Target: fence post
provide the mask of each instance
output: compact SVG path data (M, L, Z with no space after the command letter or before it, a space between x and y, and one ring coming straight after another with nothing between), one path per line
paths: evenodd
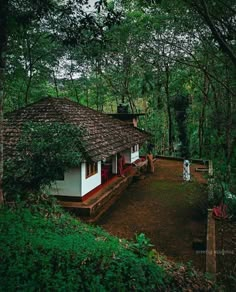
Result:
M209 177L213 177L213 164L212 160L209 160L208 163L208 173Z
M216 280L216 254L215 235L215 220L212 215L212 209L208 209L207 229L207 241L206 260L206 272L211 274L212 275L214 280Z
M207 220L207 239L206 260L206 272L211 274L213 277L214 282L216 279L216 253L215 232L215 220L212 215L212 209L208 209ZM213 165L212 160L209 160L208 163L208 204L212 201L214 196L213 183L214 178L213 177Z

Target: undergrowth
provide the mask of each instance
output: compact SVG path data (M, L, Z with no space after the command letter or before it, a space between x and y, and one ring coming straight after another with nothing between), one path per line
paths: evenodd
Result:
M95 227L82 223L54 206L53 212L50 211L52 207L49 203L45 209L39 204L30 208L24 205L15 205L14 208L4 207L0 209L0 291L181 291L185 284L189 287L190 279L189 273L190 269L186 269L186 274L182 274L180 282L176 277L179 267L167 263L167 261L162 260L156 251L150 250L151 246L148 239L143 235L138 236L136 242L130 242L111 236L101 228ZM199 275L200 284L205 288L197 291L211 291L212 283ZM194 272L195 281L199 276Z

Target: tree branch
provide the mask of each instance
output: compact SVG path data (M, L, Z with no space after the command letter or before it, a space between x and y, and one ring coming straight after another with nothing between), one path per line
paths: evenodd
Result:
M191 5L194 6L198 13L199 14L200 14L211 31L213 36L218 43L223 52L229 57L235 66L236 68L236 56L235 54L228 44L224 39L223 35L217 29L214 24L209 13L207 5L205 1L206 0L200 0L204 11L197 5L196 4L194 0Z

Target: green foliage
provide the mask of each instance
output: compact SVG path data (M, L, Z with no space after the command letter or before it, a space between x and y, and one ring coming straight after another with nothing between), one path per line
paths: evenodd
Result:
M190 265L186 266L169 261L155 250L143 255L141 249L149 249L150 243L143 233L137 236L137 241L133 243L113 237L100 228L85 224L65 213L50 200L41 197L37 202L21 203L10 209L6 207L0 209L0 273L1 291L134 291L178 291L187 289L193 291L213 291L213 284L201 274L196 272Z
M58 61L66 51L55 38L47 32L42 30L39 24L38 25L34 24L34 27L25 29L19 27L15 32L13 37L9 41L9 48L7 57L9 63L6 74L6 87L7 97L5 100L5 104L6 110L13 110L30 102L48 95L54 88L53 84L49 85L49 81L53 82L53 75L57 69L59 61Z
M140 233L135 236L135 242L133 244L133 249L138 255L145 256L149 255L150 249L155 245L151 244L150 239L146 237L144 233Z
M109 1L107 10L118 7L116 13L107 15L107 22L99 21L98 31L91 15L84 22L85 31L79 31L76 20L69 17L74 10L78 9L79 22L81 5L74 7L75 1L71 1L67 11L65 11L57 29L64 42L60 42L60 38L54 37L46 27L52 23L43 26L37 22L30 27L14 29L14 35L10 38L8 60L9 65L7 69L5 109L17 108L48 93L59 96L66 96L102 111L112 112L121 101L129 103L132 112L146 112L147 116L141 126L153 134L156 147L161 154L182 155L168 148L179 144L183 148L189 147L191 157L196 158L223 160L228 176L232 175L229 166L233 168L232 161L236 159L236 153L231 150L235 147L235 101L234 97L235 79L235 69L231 64L226 52L219 49L206 21L202 18L204 10L199 1L137 1ZM235 26L232 15L233 1L229 0L225 3L218 1L209 2L203 1L211 12L213 25L235 54L235 45L231 40ZM175 96L188 96L189 104L185 122L179 120L173 105ZM109 25L118 15L118 9L123 15L119 25ZM65 43L76 44L81 41L80 46L65 46ZM236 175L230 185L236 185ZM91 23L91 32L85 25ZM31 5L28 9L33 13ZM104 23L105 29L100 29Z
M149 261L147 257L141 257L134 254L130 249L128 243L111 236L99 228L95 228L81 223L67 215L63 213L55 213L46 218L38 213L32 213L29 209L17 207L15 210L3 209L0 210L0 228L1 232L0 249L0 259L1 261L0 272L1 290L7 291L59 291L165 291L165 281L168 282L164 270L154 263Z
M227 210L228 216L234 220L236 219L236 195L228 191L226 191L225 194L225 201L224 199L226 206L227 204Z
M29 122L24 125L21 134L21 136L17 145L15 156L11 159L5 162L4 183L4 189L7 195L7 199L13 199L16 195L21 195L39 191L43 188L50 185L54 181L62 177L66 169L76 167L78 166L83 158L84 152L84 145L82 145L81 138L83 131L76 126L70 124L50 123L41 123Z
M209 202L212 208L214 206L218 206L222 203L224 203L227 207L227 217L235 220L236 218L236 195L230 191L230 185L224 181L220 180L219 176L213 180L213 187L212 185L213 191L213 195Z

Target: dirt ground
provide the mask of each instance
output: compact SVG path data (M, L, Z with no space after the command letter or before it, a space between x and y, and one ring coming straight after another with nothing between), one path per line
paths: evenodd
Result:
M160 253L164 253L167 257L176 261L185 263L191 261L194 266L201 271L205 271L205 255L193 249L192 245L194 241L202 241L205 245L206 231L206 208L207 204L206 181L202 173L195 172L195 168L199 165L191 165L192 182L183 182L182 177L182 170L183 166L182 162L158 159L155 164L155 174L145 175L144 178L135 182L125 191L121 197L99 220L96 224L102 227L110 233L121 238L134 239L136 234L144 233L149 238L154 246Z

